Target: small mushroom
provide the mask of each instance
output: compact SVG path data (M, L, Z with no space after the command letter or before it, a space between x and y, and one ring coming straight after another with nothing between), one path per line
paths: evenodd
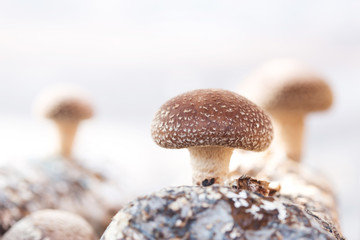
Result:
M39 240L43 239L60 240L93 240L98 239L89 223L79 216L69 212L57 210L40 210L24 218L18 222L3 236L2 240Z
M298 61L286 59L272 61L264 65L247 78L240 91L244 95L266 110L271 116L273 121L275 134L273 146L280 146L285 151L288 158L299 162L301 159L305 117L309 112L325 110L331 106L333 101L333 95L331 89L322 76L319 75L308 67Z
M215 183L222 184L227 180L229 169L229 162L234 148L240 148L245 150L258 151L264 151L271 143L273 134L271 121L267 115L257 106L245 98L233 92L219 89L201 89L184 93L171 99L161 106L154 117L151 130L154 141L161 147L175 149L188 148L190 154L193 173L193 183L197 185L208 186Z
M83 120L91 118L93 115L93 109L89 100L83 93L73 88L58 88L50 89L39 96L37 103L37 110L45 117L54 121L58 129L59 139L59 148L60 154L66 158L71 159L72 147L79 123Z

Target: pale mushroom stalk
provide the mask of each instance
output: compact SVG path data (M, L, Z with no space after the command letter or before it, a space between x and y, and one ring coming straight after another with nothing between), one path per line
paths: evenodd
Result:
M193 174L192 181L193 179L193 184L206 186L211 185L215 182L222 184L227 180L229 172L229 165L231 156L233 152L233 148L220 147L216 146L205 146L203 147L189 147L190 156ZM208 176L217 176L216 178L212 178L208 179Z
M304 114L300 112L279 112L277 113L272 113L273 124L274 128L275 135L274 140L274 145L284 150L288 158L300 163L301 159L303 146L304 124L305 121Z
M77 130L78 129L79 121L66 121L58 120L60 121L56 121L57 131L58 129L59 141L59 151L61 155L68 159L70 159L71 158L72 150L73 145Z

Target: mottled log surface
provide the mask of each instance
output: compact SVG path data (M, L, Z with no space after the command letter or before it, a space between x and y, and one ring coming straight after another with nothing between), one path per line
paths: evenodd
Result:
M0 168L0 235L3 235L12 225L25 216L40 209L60 209L73 212L85 218L93 227L100 236L109 223L111 218L121 206L110 204L107 198L117 198L118 203L122 202L119 193L119 188L99 173L74 162L66 161L61 158L53 158L45 160L33 161Z
M271 197L245 190L236 190L229 187L214 185L209 187L191 186L173 187L162 190L149 196L143 197L131 202L118 212L100 240L137 239L241 239L245 240L258 239L344 239L332 222L318 214L319 210L326 215L328 210L319 203L315 202L311 199L305 199L305 204L289 195L276 195Z

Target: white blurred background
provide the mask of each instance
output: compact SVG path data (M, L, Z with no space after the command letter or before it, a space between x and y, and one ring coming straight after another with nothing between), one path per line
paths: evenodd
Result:
M190 177L186 150L162 150L152 142L150 135L150 122L155 111L166 100L182 92L198 88L223 88L236 91L242 80L249 72L268 60L280 57L290 57L304 61L326 76L335 93L335 105L328 113L310 115L307 122L306 145L304 160L307 164L326 173L333 183L338 193L343 232L348 239L360 239L360 199L359 162L360 80L360 2L355 0L329 1L265 1L173 1L65 0L61 1L43 0L2 0L0 4L0 145L0 162L47 156L54 147L54 134L50 125L46 122L33 117L31 110L33 100L44 87L63 82L81 86L92 96L97 112L97 117L83 125L76 144L76 153L80 158L105 159L118 162L124 167L119 170L128 179L146 176L142 183L143 191L150 192L162 185L189 183Z

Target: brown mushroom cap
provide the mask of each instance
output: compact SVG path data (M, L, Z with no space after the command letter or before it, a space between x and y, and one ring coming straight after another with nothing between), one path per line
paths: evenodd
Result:
M245 98L233 92L219 89L202 89L191 91L177 96L171 99L161 106L154 117L151 130L154 141L163 148L185 148L197 146L219 146L246 149L244 150L260 151L264 150L268 147L272 140L273 134L272 124L268 116L257 106Z
M58 88L49 89L39 96L36 102L36 107L40 114L45 117L50 119L59 120L81 120L91 118L93 115L93 109L91 105L90 101L86 95L82 92L74 88L66 87L56 87Z
M322 77L305 65L297 61L288 59L281 59L271 61L264 65L245 80L241 93L268 111L275 110L280 111L284 110L289 111L303 111L308 112L326 110L332 105L333 99L333 95L329 86Z

